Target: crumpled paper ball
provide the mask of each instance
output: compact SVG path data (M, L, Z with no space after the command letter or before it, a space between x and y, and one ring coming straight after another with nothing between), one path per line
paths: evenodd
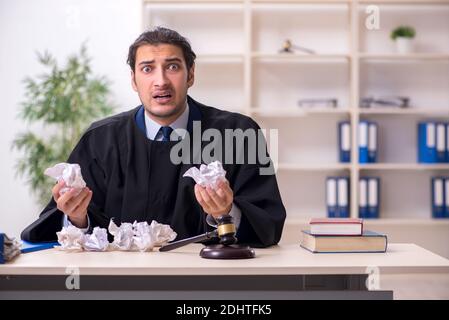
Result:
M183 177L190 177L194 179L196 183L204 187L210 186L212 189L216 189L220 181L225 179L226 172L223 168L221 162L215 161L207 165L201 163L200 169L193 167L189 169L184 173Z
M131 250L133 243L134 232L132 223L121 223L120 228L115 224L111 218L108 228L109 233L114 236L114 240L111 246L115 249L125 251Z
M86 185L86 184L81 174L81 167L77 164L59 163L54 166L45 170L44 174L51 177L55 179L59 182L61 180L65 181L65 185L60 191L60 196L67 192L72 188L77 189L77 196L81 191Z
M146 221L138 223L135 221L133 224L134 235L133 238L133 249L136 250L136 249L142 252L147 251L152 251L155 241L155 237L152 233L150 227Z
M57 232L58 241L61 245L60 249L66 251L83 251L84 233L80 229L74 226L69 226L67 227L63 227L61 231Z
M153 220L150 225L146 222L139 222L135 221L133 224L129 223L122 223L119 228L111 219L108 230L115 237L112 245L114 249L126 251L139 251L143 252L152 250L155 246L159 246L167 242L175 239L177 235L171 228L169 225L161 224Z
M81 230L74 226L63 227L61 231L57 233L58 241L61 245L58 250L69 251L106 251L110 250L131 251L152 251L155 246L160 246L175 239L177 235L169 225L161 224L153 220L150 225L146 222L122 223L118 227L111 218L108 230L114 237L114 241L110 244L108 240L107 230L103 228L94 227L92 234L84 234Z
M106 229L98 227L94 227L92 234L86 234L84 235L83 244L83 248L87 251L107 251L109 246L107 231Z
M154 220L153 220L150 225L151 232L154 236L154 246L161 246L175 239L177 235L177 233L173 231L171 227L168 225L159 223Z

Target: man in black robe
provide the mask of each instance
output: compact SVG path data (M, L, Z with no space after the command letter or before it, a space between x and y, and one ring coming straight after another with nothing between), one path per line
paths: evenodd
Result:
M255 142L245 136L242 145L230 144L223 139L204 139L203 134L209 130L220 133L223 138L230 132L245 133L261 129L252 119L237 113L233 113L206 106L193 100L186 92L194 83L195 54L186 39L173 30L159 27L139 36L129 49L128 62L131 68L132 85L143 104L131 110L93 123L85 132L66 162L79 164L87 186L78 195L74 189L60 196L59 191L65 185L60 181L53 189L53 198L41 213L39 219L25 229L21 236L24 240L36 242L56 240L56 231L71 224L88 232L97 225L106 229L112 217L115 223L154 220L160 223L169 224L178 235L176 240L201 234L210 229L206 222L212 217L229 214L235 218L238 242L261 247L273 245L280 240L286 215L273 170L271 174L263 174L263 169L272 168L272 163L267 154L265 142L258 134ZM222 161L227 177L215 188L203 187L182 175L192 166L199 166L206 147L212 159ZM174 161L173 147L187 146L188 152L180 151L183 161ZM268 160L262 163L259 157L253 157L256 153L264 154Z

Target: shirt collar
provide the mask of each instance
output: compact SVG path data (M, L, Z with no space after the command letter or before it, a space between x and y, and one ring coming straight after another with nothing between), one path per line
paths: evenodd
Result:
M157 140L162 136L158 137L159 130L162 126L158 123L153 120L144 112L145 125L147 138L151 140ZM182 129L187 130L189 117L189 106L186 101L186 107L182 114L173 122L169 126L174 130L178 129ZM184 130L180 137L184 138L185 134Z

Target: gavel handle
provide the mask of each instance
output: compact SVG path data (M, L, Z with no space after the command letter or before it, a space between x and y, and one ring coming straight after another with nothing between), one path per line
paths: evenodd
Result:
M208 239L218 237L218 230L213 230L215 231L207 232L204 234L184 239L174 242L173 242L161 247L159 250L160 252L164 252L173 250L191 243Z
M295 45L292 45L292 47L298 50L311 54L315 54L316 52L310 49Z

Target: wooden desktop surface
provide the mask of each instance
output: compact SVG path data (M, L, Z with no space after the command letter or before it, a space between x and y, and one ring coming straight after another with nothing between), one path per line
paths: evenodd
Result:
M389 244L387 253L323 254L313 254L296 244L284 244L264 249L255 249L257 258L246 260L214 260L204 259L198 256L203 245L197 244L193 244L168 252L158 252L157 248L151 252L123 252L119 251L105 252L81 252L71 253L53 249L23 254L7 264L0 265L0 275L67 275L67 268L79 268L80 275L278 275L301 274L305 275L322 274L365 274L370 272L371 268L379 268L380 273L449 273L449 260L435 254L414 244Z

